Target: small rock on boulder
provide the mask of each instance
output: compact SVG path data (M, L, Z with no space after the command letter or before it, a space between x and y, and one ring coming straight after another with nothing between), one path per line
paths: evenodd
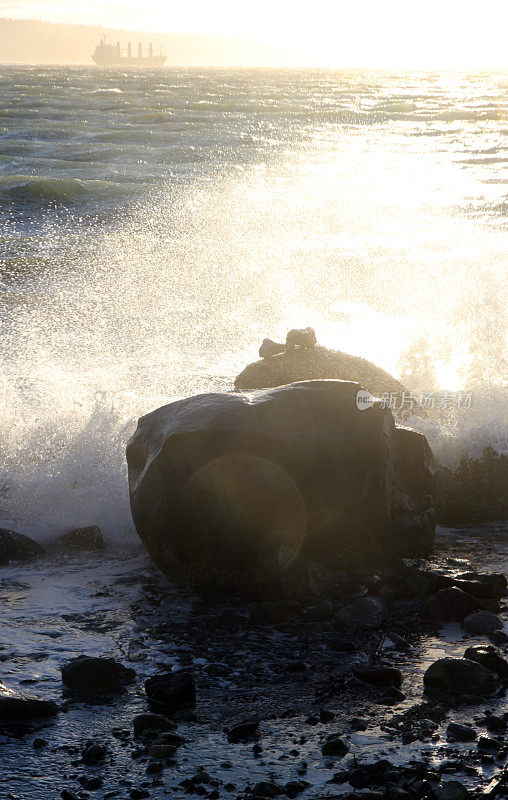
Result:
M299 381L334 379L360 382L365 389L376 397L393 392L400 396L407 391L403 385L389 374L367 360L339 351L330 350L321 346L291 346L291 331L288 335L290 342L289 348L285 347L283 352L250 364L235 378L235 391L243 392L286 385Z
M491 635L494 631L503 629L504 624L501 618L489 611L482 610L473 613L465 617L461 623L461 627L467 632L473 635Z
M263 359L271 358L285 351L286 347L284 344L278 343L268 338L265 338L262 343L259 349L259 356Z
M11 562L21 562L25 563L34 561L46 554L44 548L37 542L29 537L14 531L7 529L0 529L0 566L4 566Z
M497 675L476 662L467 659L453 658L442 658L433 663L426 671L423 679L425 688L430 692L442 692L455 695L471 695L487 697L499 690L501 684Z
M285 348L287 353L288 352L297 348L301 348L306 349L315 347L317 344L317 340L315 332L311 326L303 329L293 329L289 331L286 337L286 343Z
M136 673L132 668L127 668L113 658L80 656L67 663L61 668L62 676L62 681L67 688L73 691L85 694L118 692L123 690L125 686L134 681Z
M145 691L148 698L154 704L163 706L169 709L188 708L196 706L196 688L194 674L189 668L176 671L154 676L145 680Z
M52 701L39 699L32 696L19 693L0 683L0 723L24 722L31 719L44 718L55 716L58 712L58 707L56 703Z

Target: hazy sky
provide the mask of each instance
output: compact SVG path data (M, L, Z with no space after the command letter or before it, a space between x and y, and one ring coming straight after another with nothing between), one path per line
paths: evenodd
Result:
M239 36L305 49L320 63L341 66L443 66L456 67L481 66L502 68L508 66L508 0L427 0L418 3L407 0L312 0L300 3L296 0L255 0L249 3L241 0L114 0L13 0L6 2L0 1L0 16L34 18L52 21L73 22L164 32L204 33Z

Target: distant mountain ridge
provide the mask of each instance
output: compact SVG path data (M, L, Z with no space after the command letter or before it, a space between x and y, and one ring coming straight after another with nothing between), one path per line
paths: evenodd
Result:
M305 61L298 52L272 45L253 42L245 39L196 34L181 34L145 32L85 25L65 24L28 20L0 18L0 63L57 64L79 64L92 65L91 54L103 35L114 44L118 39L124 48L130 40L135 50L139 41L145 49L151 41L156 52L161 45L168 55L167 65L210 66L270 66L276 64L296 65Z

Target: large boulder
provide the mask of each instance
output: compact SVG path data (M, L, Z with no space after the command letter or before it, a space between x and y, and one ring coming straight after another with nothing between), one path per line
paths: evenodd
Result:
M409 393L401 383L384 370L365 359L316 345L312 347L301 347L289 348L280 354L273 348L274 355L249 364L235 379L234 386L236 391L243 392L280 386L299 381L330 379L359 382L368 392L378 397L385 393L396 393L398 407L401 402L403 392Z
M131 509L137 532L157 564L164 572L173 574L175 562L210 578L216 573L223 585L239 572L273 574L288 567L297 553L333 568L341 564L344 551L375 546L399 555L420 554L431 545L434 533L433 495L435 463L425 436L396 426L389 410L376 403L362 411L357 408L356 397L361 388L357 383L337 381L312 381L246 394L205 394L171 403L141 418L127 448Z

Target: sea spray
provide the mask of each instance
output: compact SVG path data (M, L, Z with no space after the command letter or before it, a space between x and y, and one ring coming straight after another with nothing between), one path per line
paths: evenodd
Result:
M322 344L367 358L398 377L403 373L401 358L424 339L433 383L425 376L403 375L409 389L473 391L473 408L409 421L426 434L439 460L455 465L465 452L479 456L488 445L502 451L505 401L502 391L502 275L507 261L503 236L502 189L489 149L504 153L498 111L507 94L495 76L466 77L453 93L444 77L348 74L262 73L172 72L161 93L161 75L113 75L74 70L8 68L1 79L7 109L1 184L16 189L0 203L0 247L2 259L0 354L0 494L1 523L43 538L69 527L98 523L110 538L123 539L131 530L123 449L138 416L176 398L203 391L231 389L234 376L255 356L263 337L282 338L288 329L312 324ZM70 108L73 116L67 128L54 123ZM479 92L484 99L478 112L467 107Z

